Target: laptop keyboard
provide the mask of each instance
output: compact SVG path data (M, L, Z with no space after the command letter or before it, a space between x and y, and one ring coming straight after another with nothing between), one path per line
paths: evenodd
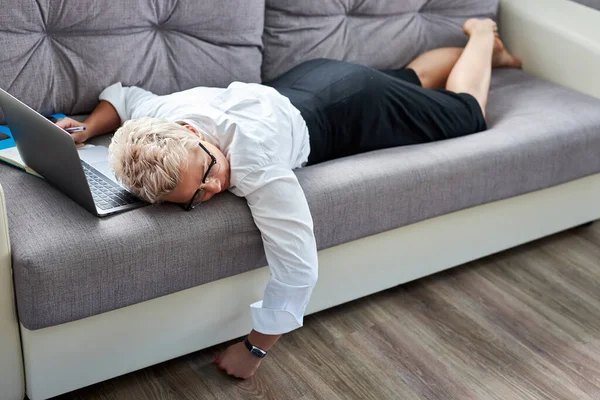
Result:
M120 186L109 179L105 177L84 161L81 161L85 175L92 193L95 203L100 209L105 210L111 209L117 207L139 202L140 200Z

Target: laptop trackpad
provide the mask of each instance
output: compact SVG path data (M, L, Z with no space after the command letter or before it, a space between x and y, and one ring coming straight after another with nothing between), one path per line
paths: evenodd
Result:
M91 147L87 147L79 148L78 151L80 159L84 161L96 169L101 173L110 179L117 183L118 183L111 168L110 168L108 160L108 148L104 146L95 146Z

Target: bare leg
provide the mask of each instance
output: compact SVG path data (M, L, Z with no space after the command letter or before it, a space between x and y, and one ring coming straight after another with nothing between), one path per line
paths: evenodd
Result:
M470 32L470 39L464 51L449 76L446 89L458 93L467 93L475 97L485 114L491 77L492 61L492 57L494 49L496 25L492 20L476 20Z
M463 48L441 48L429 51L420 55L405 67L415 71L419 78L424 88L446 88L448 78L464 50ZM492 58L492 68L519 68L521 65L520 61L507 52L503 44L497 36L494 45L494 50Z
M463 26L464 31L470 36L469 42L451 72L446 85L446 89L458 93L467 93L475 97L485 114L490 84L492 67L499 68L505 67L518 68L522 64L506 50L497 35L497 28L496 23L489 19L482 20L476 19L470 19Z
M448 78L454 66L463 52L463 48L440 48L422 54L405 67L415 71L421 82L423 88L444 88Z

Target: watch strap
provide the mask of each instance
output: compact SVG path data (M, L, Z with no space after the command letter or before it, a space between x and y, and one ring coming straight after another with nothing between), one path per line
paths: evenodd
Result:
M244 343L246 347L253 356L257 358L263 358L269 353L251 344L248 339L248 335L244 339Z

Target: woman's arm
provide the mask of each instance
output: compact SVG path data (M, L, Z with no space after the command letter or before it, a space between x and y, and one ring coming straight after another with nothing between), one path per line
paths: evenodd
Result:
M85 126L87 130L72 133L72 136L76 143L82 143L93 137L112 132L121 126L121 123L133 118L150 117L163 117L160 112L163 101L161 101L159 96L138 87L123 87L119 82L108 87L101 92L99 96L100 102L93 112L83 123L67 118L58 121L57 125L64 129L74 127Z
M273 165L266 169L261 169L247 175L238 187L246 197L255 223L261 232L266 256L271 272L271 276L264 293L263 300L251 305L251 310L254 330L249 335L249 342L267 352L283 334L302 326L304 313L318 275L317 249L313 229L313 222L304 193L294 173L289 167L282 165ZM246 378L252 375L259 365L260 360L253 357L241 342L229 347L217 361L220 368L237 377ZM246 187L255 187L255 190L246 190Z
M111 132L119 128L121 123L120 118L116 110L109 102L101 101L89 117L82 123L70 118L65 118L57 121L57 125L64 129L82 126L85 126L86 130L72 133L72 137L76 143L82 143L96 136Z
M265 290L263 300L250 305L254 330L266 335L279 335L301 327L303 322L303 315L318 275L318 266L317 249L313 229L312 217L303 191L294 173L289 167L282 165L274 165L266 169L262 169L248 175L240 185L242 187L252 179L259 188L245 195L255 223L261 233L265 253L271 274Z
M85 121L86 128L92 132L90 138L96 136L115 131L120 127L121 123L120 117L114 107L108 101L100 101L99 105L95 109L92 113Z

